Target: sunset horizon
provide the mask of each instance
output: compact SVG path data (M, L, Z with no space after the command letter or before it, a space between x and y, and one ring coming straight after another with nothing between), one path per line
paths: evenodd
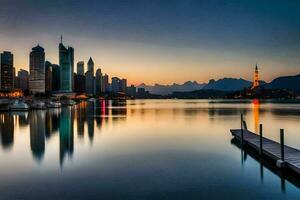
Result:
M295 18L300 17L299 11L296 3L292 1L285 3L279 1L275 3L267 1L259 3L242 1L238 2L229 1L225 2L213 1L209 2L193 1L167 3L163 1L136 1L122 2L97 1L69 3L68 1L50 3L43 1L34 4L34 1L14 2L14 7L9 3L2 3L0 10L2 14L0 21L0 51L11 51L15 56L15 66L17 70L23 68L29 70L29 61L28 56L31 48L39 44L45 48L46 60L58 64L58 44L62 34L64 38L64 43L75 48L74 61L87 61L91 56L94 60L96 68L100 67L106 72L115 76L127 77L130 84L136 84L144 83L152 85L156 83L163 84L182 83L189 80L200 82L207 82L211 79L218 79L227 77L251 80L254 66L258 62L264 81L269 82L280 75L294 75L299 74L299 65L300 59L296 52L300 52L300 44L297 36L299 23Z

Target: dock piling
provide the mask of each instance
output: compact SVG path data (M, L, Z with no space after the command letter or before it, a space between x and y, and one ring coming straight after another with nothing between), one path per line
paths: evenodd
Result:
M281 155L281 160L284 161L284 129L280 129L280 141Z
M244 118L243 120L243 115L241 112L241 142L243 143L244 138L243 135L244 137L243 130L243 124Z
M264 125L260 124L259 129L260 139L260 143L259 154L262 155L263 149L262 145L263 133L263 126Z

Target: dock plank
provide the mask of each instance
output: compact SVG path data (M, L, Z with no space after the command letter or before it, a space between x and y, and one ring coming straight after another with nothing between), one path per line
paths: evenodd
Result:
M284 148L284 160L286 164L287 168L288 167L297 173L300 173L300 150L285 145ZM281 144L277 142L264 137L262 139L263 153L272 159L276 161L280 160L281 158ZM258 151L259 151L260 145L260 136L248 130L244 129L243 130L243 135L244 139L243 141ZM232 134L236 139L241 140L241 129L234 129L230 130Z

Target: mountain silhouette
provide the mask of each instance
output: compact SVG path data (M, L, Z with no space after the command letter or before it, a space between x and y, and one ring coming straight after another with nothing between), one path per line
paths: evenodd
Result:
M294 91L298 93L300 93L300 73L299 75L291 76L285 76L276 78L269 83L264 86L265 88L270 89L285 89Z
M151 85L147 85L143 83L136 87L139 88L144 88L148 91L153 94L166 95L171 94L176 91L177 92L186 92L198 90L202 89L205 84L206 83L199 83L195 81L188 81L182 84L173 83L172 85L163 85L159 84Z
M188 81L182 84L178 84L174 83L171 85L163 85L159 84L151 85L147 85L143 83L136 87L140 88L144 88L148 91L153 94L166 95L171 94L174 92L188 92L200 90L209 90L226 91L224 92L233 91L237 91L245 89L243 88L248 88L252 86L252 82L241 78L238 79L234 78L224 78L217 80L212 79L207 83L199 83L195 81ZM300 94L300 73L299 75L289 76L284 76L276 78L269 83L263 82L265 81L260 81L260 85L267 89L284 89L288 90L293 91Z
M245 88L251 87L252 83L251 81L246 80L239 78L241 79L231 78L224 78L216 81L213 79L210 80L208 84L205 85L202 89L208 90L212 90L229 91L236 91L241 90Z

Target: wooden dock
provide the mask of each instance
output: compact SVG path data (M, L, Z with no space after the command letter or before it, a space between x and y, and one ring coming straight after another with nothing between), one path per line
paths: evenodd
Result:
M254 149L259 156L263 156L267 157L275 162L277 167L281 169L288 169L294 172L298 175L300 174L300 150L284 145L283 130L281 132L281 143L271 140L262 136L262 129L260 132L260 136L244 128L241 129L234 129L230 130L234 138L240 141L242 145L247 145Z

